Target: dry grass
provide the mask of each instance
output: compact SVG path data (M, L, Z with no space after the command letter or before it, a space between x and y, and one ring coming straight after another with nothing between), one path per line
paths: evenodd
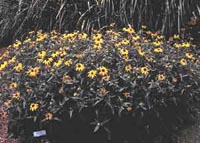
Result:
M142 24L145 24L152 29L159 30L163 33L180 32L180 28L185 25L188 20L192 15L196 17L200 16L199 0L190 0L192 1L184 0L139 0L126 0L128 1L120 0L98 0L94 1L90 0L80 0L72 1L57 0L59 1L51 0L37 0L33 1L27 0L2 0L0 3L0 43L7 41L9 42L18 37L23 37L28 31L38 29L42 29L46 31L50 31L55 28L61 31L78 29L84 31L91 31L91 29L98 28L114 22L121 26L132 24L137 28L140 28Z

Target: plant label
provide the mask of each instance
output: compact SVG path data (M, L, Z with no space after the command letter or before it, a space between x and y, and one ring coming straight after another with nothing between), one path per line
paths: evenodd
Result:
M42 130L38 131L34 131L33 133L33 137L39 137L47 135L46 134L46 130Z

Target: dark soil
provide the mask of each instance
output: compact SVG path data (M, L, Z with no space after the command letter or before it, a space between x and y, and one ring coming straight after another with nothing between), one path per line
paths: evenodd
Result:
M197 113L197 120L195 124L191 126L186 127L185 129L181 130L176 139L176 142L179 143L200 143L200 105L198 105L197 110L198 110Z

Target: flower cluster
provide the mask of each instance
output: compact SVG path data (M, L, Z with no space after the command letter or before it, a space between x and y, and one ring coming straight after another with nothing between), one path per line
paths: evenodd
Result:
M0 56L0 84L1 88L0 93L0 103L4 112L15 115L11 118L33 118L38 121L47 121L56 119L64 113L69 111L71 117L76 111L80 112L85 108L92 107L99 112L106 112L107 117L102 115L99 120L103 121L113 117L117 113L120 117L123 112L131 113L144 112L151 110L159 111L157 108L161 106L167 106L169 101L176 100L177 104L181 103L183 99L191 100L198 90L199 86L199 70L197 49L190 43L181 39L178 35L174 35L168 42L161 34L145 30L146 27L138 33L131 27L121 29L123 31L116 31L112 29L103 32L99 31L88 36L86 33L75 32L61 34L54 31L50 33L34 32L30 32L28 37L23 41L17 41L8 47L6 51Z

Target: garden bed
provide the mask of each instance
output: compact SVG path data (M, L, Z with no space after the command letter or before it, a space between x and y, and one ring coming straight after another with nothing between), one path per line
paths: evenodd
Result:
M161 33L148 31L144 25L140 31L136 32L131 26L123 28L121 31L115 31L111 25L106 31L94 31L90 36L85 33L78 32L60 34L55 31L48 33L44 33L40 31L34 32L30 32L28 37L23 41L17 40L14 44L9 46L1 56L2 61L0 65L1 78L0 85L2 111L8 114L9 118L8 133L14 137L21 137L27 142L31 143L40 142L40 138L33 137L33 132L45 130L48 136L43 136L53 143L64 143L68 140L74 143L85 142L115 143L130 142L142 143L151 142L160 135L163 139L163 143L173 142L171 136L184 124L191 120L194 115L194 104L200 92L199 86L200 82L199 76L199 49L190 42L183 39L179 35L175 35L167 41Z

